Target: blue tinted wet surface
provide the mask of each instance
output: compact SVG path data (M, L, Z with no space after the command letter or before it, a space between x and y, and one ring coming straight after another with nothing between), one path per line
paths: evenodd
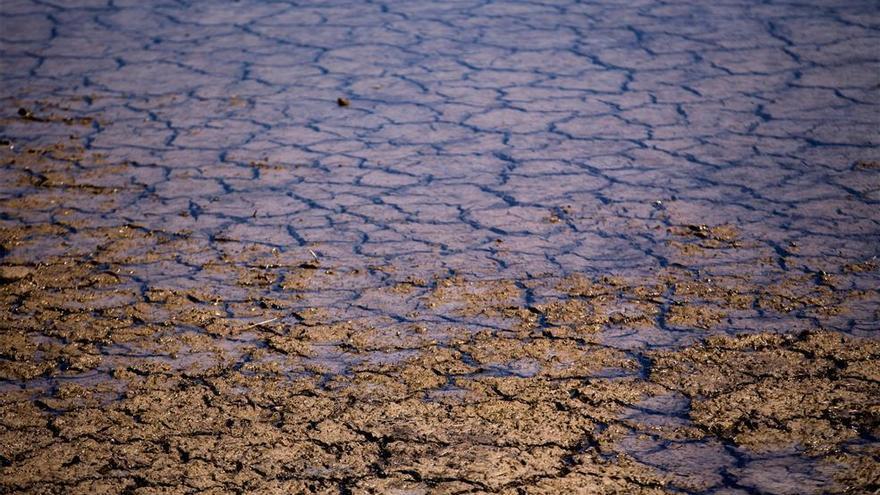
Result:
M132 161L147 192L112 213L116 219L216 235L220 232L288 250L313 242L330 258L408 259L428 254L438 268L482 266L503 273L648 269L671 262L657 247L666 232L629 231L627 222L670 225L732 223L773 250L768 255L785 258L785 242L803 242L802 253L784 263L802 265L839 256L854 258L877 255L877 172L869 165L877 160L877 8L870 2L807 5L734 3L714 7L682 3L592 4L488 3L288 5L284 3L75 5L8 2L4 6L4 93L8 116L21 104L49 99L97 121L75 133L111 161ZM27 123L7 122L6 133L19 147L54 142L57 136L33 134ZM492 243L501 236L512 253L502 256ZM351 98L351 107L336 108L336 97Z
M279 324L297 325L316 307L323 323L359 321L390 329L411 325L440 342L454 338L448 325L475 331L509 328L498 314L449 310L431 301L435 280L515 281L516 294L507 305L529 307L546 326L556 281L569 277L624 277L632 286L660 284L656 316L635 326L622 319L602 319L596 341L649 365L643 353L689 345L711 335L828 329L874 340L880 321L877 262L880 242L880 15L876 2L416 2L301 3L261 2L34 2L7 0L2 5L2 136L11 155L58 145L83 146L72 151L54 149L62 169L23 168L8 162L0 171L0 221L5 229L35 227L24 244L4 244L3 263L31 266L53 256L88 256L106 246L105 231L122 228L188 238L177 254L148 257L137 243L110 248L118 279L135 294L124 303L151 302L150 289L201 290L224 299L223 316L247 326L274 317ZM787 492L766 471L819 491L828 476L796 454L753 458L715 440L697 443L678 459L667 445L626 439L621 448L646 464L703 480L700 489ZM316 348L306 361L330 374L345 374L360 363L396 362L416 351L406 347L355 354L335 339ZM242 281L242 272L278 258L297 266L317 260L321 270L310 283ZM763 303L724 306L703 293L669 289L684 275L703 284L718 282L746 294L769 290ZM533 378L544 365L526 358L484 366L483 374ZM676 297L723 306L724 313L675 314ZM277 297L291 287L301 292L283 308L253 305L255 286L259 297ZM659 408L664 421L686 421L688 405L675 399ZM100 353L120 359L151 354L138 346L105 346ZM221 343L232 353L259 340L246 334ZM645 310L622 296L614 301L623 316ZM9 379L4 386L41 389L43 382ZM650 408L626 413L649 422ZM42 193L32 179L60 186ZM44 225L63 225L62 231L37 231ZM215 267L223 261L238 268L228 272Z

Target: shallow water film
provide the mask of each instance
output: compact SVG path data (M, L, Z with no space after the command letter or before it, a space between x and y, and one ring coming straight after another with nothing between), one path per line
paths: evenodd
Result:
M880 486L880 8L875 1L515 1L287 2L262 1L2 0L0 29L0 492L46 494L309 493L332 494L743 494L878 493Z

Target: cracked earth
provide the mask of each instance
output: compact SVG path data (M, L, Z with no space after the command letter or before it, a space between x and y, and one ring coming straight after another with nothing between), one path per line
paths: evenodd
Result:
M632 494L878 493L880 481L880 11L873 2L492 2L169 2L8 0L0 15L0 493Z

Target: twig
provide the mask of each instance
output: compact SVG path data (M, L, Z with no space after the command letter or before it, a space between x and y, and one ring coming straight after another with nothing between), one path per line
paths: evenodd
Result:
M243 328L243 330L247 330L259 326L278 320L280 317L277 317L255 323Z
M309 249L308 250L311 255L315 260L315 261L319 261L319 259L315 252L313 250Z

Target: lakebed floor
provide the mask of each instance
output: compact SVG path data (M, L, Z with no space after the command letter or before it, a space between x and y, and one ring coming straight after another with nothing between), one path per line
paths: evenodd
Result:
M630 5L513 3L291 5L286 3L74 5L13 2L4 7L0 191L0 490L11 493L872 493L880 489L880 245L877 64L878 12L867 2L814 5L736 2L713 6L648 1ZM101 55L83 57L74 45Z

